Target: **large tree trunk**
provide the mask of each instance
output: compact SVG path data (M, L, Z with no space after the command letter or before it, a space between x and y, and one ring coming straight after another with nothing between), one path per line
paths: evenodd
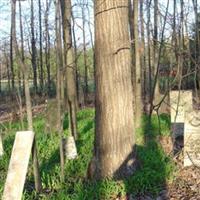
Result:
M117 0L113 1L109 0L95 0L95 56L96 70L95 74L96 88L96 114L94 154L94 158L91 165L95 166L94 170L91 173L94 178L113 177L120 178L128 175L132 173L132 168L134 161L134 131L133 108L133 96L131 78L131 65L129 32L128 17L128 0Z
M76 92L76 73L74 55L72 44L71 27L71 15L72 9L71 4L71 0L61 0L62 19L63 21L63 30L64 50L65 65L66 71L66 75L67 95L67 101L69 116L69 122L71 136L72 134L76 140L77 138L77 129L76 110L76 105L77 99Z

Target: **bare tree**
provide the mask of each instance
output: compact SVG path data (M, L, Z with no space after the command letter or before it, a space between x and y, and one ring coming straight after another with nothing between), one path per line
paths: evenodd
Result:
M61 0L62 21L63 23L63 31L64 51L64 60L66 72L66 79L67 97L67 101L69 116L69 127L70 133L76 140L77 138L77 129L76 110L76 105L77 99L76 92L76 71L75 66L74 53L72 43L71 26L71 22L72 18L71 15L72 9L71 4L71 0Z
M35 32L34 19L34 7L33 0L31 0L31 41L32 55L31 53L32 58L31 58L33 70L33 85L34 83L35 92L37 92L37 61L36 63L37 56L36 58L37 54L36 49Z
M16 35L16 0L12 0L11 4L12 16L12 30L13 46L16 54L18 65L19 66L21 66L21 69L24 75L25 89L26 110L27 112L28 130L33 130L32 113L31 97L30 95L28 77L28 68L25 63L22 60L18 46ZM38 160L37 155L36 145L36 141L34 139L33 149L32 147L33 165L34 177L35 183L35 187L37 192L40 192L42 188L41 181L41 177L40 177Z
M61 173L61 180L64 181L64 159L63 142L63 130L62 119L61 115L63 114L62 111L61 92L61 74L63 62L62 61L62 53L61 34L61 23L60 18L61 20L60 7L60 0L57 0L56 3L56 55L57 73L57 112L58 118L57 116L58 123L57 121L58 128L58 132L60 136L60 155Z
M46 4L45 17L45 58L47 73L47 80L48 94L50 97L51 93L50 95L51 89L51 73L50 66L51 68L50 63L50 43L49 26L49 9L50 5L48 4L50 4L49 0L46 0Z
M143 111L142 90L141 70L140 57L139 37L138 28L138 0L134 0L134 42L135 52L134 50L135 56L135 76L136 74L135 82L135 114L135 127L140 127L141 123L141 119Z
M153 43L153 76L155 77L156 72L158 65L159 48L158 43L158 11L159 13L158 6L158 0L154 0L154 26ZM160 98L159 83L158 77L157 80L153 80L156 81L155 91L154 93L154 97L152 97L154 100L155 104L159 102Z
M88 92L88 66L87 57L86 42L86 36L85 31L86 33L85 26L86 21L85 12L85 4L83 4L81 5L82 19L82 26L83 42L83 51L84 67L84 102L86 106L87 104L89 90Z
M40 52L40 86L42 91L43 91L44 83L44 79L43 81L44 77L42 76L44 76L43 67L43 46L42 42L43 44L42 29L42 14L41 10L42 8L41 4L41 0L38 0L39 19L39 36Z

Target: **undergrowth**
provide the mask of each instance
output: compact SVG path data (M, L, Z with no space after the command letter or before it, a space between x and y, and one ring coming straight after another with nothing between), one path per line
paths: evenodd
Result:
M166 156L163 150L156 140L156 136L160 135L169 135L170 131L170 123L169 116L165 115L160 115L160 132L158 129L158 120L156 116L152 117L151 128L148 123L148 117L144 115L143 122L143 127L137 131L136 138L136 145L137 157L139 161L139 167L133 175L127 179L119 181L108 179L100 181L88 181L86 178L88 164L92 156L94 133L94 109L86 109L78 112L78 128L79 138L77 142L78 158L74 160L66 161L65 166L65 179L64 183L61 183L60 175L59 152L59 136L55 133L50 135L45 133L45 121L44 116L39 116L34 119L34 129L36 136L42 184L44 191L39 195L34 192L34 186L32 166L32 162L30 161L23 197L23 199L32 199L79 200L92 200L99 199L103 200L116 199L130 194L135 195L149 193L155 196L164 187L169 180L173 178L174 172L174 165L170 158ZM19 123L14 123L12 124L6 124L5 127L1 127L4 132L3 139L5 154L0 160L0 196L2 195L3 187L5 180L15 133L17 131L21 129ZM67 115L64 121L64 130L65 136L67 136L68 120L67 122ZM147 141L144 139L146 135L151 136L151 139Z

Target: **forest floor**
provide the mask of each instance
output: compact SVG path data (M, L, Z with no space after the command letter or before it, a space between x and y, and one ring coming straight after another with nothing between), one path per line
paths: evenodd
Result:
M49 134L45 132L46 120L43 110L35 113L34 122L34 129L36 136L40 168L43 190L42 194L36 194L34 190L33 178L32 161L30 163L23 196L23 199L34 199L77 200L135 200L163 200L167 199L176 200L182 199L185 200L200 199L200 170L197 168L183 168L183 158L181 150L177 156L173 156L173 146L170 135L170 119L168 115L164 114L160 115L160 132L158 128L158 120L156 116L153 116L151 129L147 125L147 116L143 117L143 127L137 131L136 136L137 140L136 144L137 158L139 162L139 166L137 171L132 176L127 179L117 181L110 179L96 182L87 180L87 168L92 156L94 133L94 109L91 108L78 111L78 127L79 137L77 142L78 158L74 160L68 160L65 164L65 181L61 184L60 175L59 152L59 136L55 133ZM0 128L3 134L4 155L0 160L0 196L2 195L3 189L15 134L21 127L19 121L8 122L0 123ZM67 137L68 122L66 114L64 121L64 135ZM146 136L151 139L145 140Z

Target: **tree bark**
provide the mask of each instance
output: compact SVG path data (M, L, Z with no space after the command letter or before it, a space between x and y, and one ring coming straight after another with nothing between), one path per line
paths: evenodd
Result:
M9 73L9 77L10 75L11 74L11 80L12 92L14 91L15 83L14 81L15 77L14 71L13 60L13 30L14 32L13 27L13 23L14 23L13 19L15 16L16 15L12 12L13 10L11 12L11 27L10 42L10 71L11 73Z
M144 106L145 107L144 109L146 112L146 106L147 100L146 96L147 96L147 82L146 78L147 80L146 63L146 58L145 51L146 53L145 48L146 50L145 43L145 37L144 20L144 13L143 15L144 9L144 4L143 0L140 0L140 22L141 38L141 66L142 76L141 74L142 78L142 94Z
M89 94L88 87L88 68L87 57L86 42L85 27L85 13L84 8L85 10L85 5L83 4L81 8L82 14L82 26L83 42L83 51L84 67L84 85L85 83L84 88L84 103L86 107L88 100L88 92Z
M5 51L5 56L6 64L7 72L8 86L8 91L10 94L11 89L10 78L10 68L8 56Z
M159 47L158 46L158 0L154 0L154 28L153 45L153 67L154 65L153 73L154 77L155 79L155 76L158 66ZM160 100L160 96L159 83L159 77L157 77L157 80L154 79L154 81L156 81L156 84L155 88L154 97L152 97L152 98L156 105Z
M199 87L200 85L200 72L199 68L200 60L200 40L199 23L200 23L199 20L198 15L199 17L198 8L198 4L197 0L192 0L193 4L194 11L195 17L195 78L194 82L195 80L195 85L197 85L196 81L197 82L198 82ZM197 90L197 86L196 89L196 95L198 102L199 104L200 102L200 89L198 92Z
M33 0L31 0L31 43L32 53L31 57L32 55L31 62L32 60L33 76L33 81L35 92L36 94L37 90L37 64L36 60L37 56L36 53L37 55L36 48L35 35L34 30L35 32L34 23L34 9Z
M146 27L147 29L147 41L148 45L147 43L148 49L148 74L149 74L148 78L149 88L148 86L149 91L148 95L149 99L149 104L151 104L152 88L152 72L151 57L151 40L150 36L151 38L150 28L151 12L150 7L151 9L151 1L153 0L149 0L148 2L147 15L147 20L148 18Z
M107 0L95 0L95 64L96 99L96 113L94 154L94 158L92 162L95 167L93 171L93 177L97 179L107 177L113 177L120 178L131 174L134 161L134 131L133 108L133 96L131 78L131 60L129 35L128 14L128 0L117 0L113 1Z
M140 56L139 42L138 29L138 0L134 0L134 39L135 57L135 63L136 81L135 86L136 84L135 91L135 127L138 128L139 128L141 124L141 120L143 111L142 96L142 88L141 73Z
M21 1L19 1L19 8L20 22L20 30L21 44L21 53L22 61L24 62L25 61L24 50L24 40L23 27L22 22L23 24L22 19L21 5ZM24 75L22 74L23 85L22 94L24 94L25 87L24 84Z
M61 174L61 180L64 181L64 159L63 142L63 128L62 119L61 115L63 114L62 112L61 87L61 79L62 61L62 51L61 36L61 32L60 17L61 19L60 12L60 0L57 0L56 5L56 55L57 73L57 90L56 94L57 100L57 116L58 123L57 121L58 128L58 132L60 136L60 156Z
M42 30L42 17L41 8L42 8L41 4L41 0L38 0L39 18L39 35L40 51L40 87L42 92L43 92L44 82L43 73L44 75L43 68L43 49L42 51L43 46L42 41L43 43Z
M75 19L73 15L73 11L72 14L72 19L73 23L72 30L72 35L74 47L74 57L75 61L76 77L76 90L77 90L76 94L77 98L76 97L77 101L77 107L78 109L80 104L81 106L81 102L82 103L80 99L81 99L80 96L80 87L79 83L80 81L80 77L78 67L78 52L76 40L75 27Z
M76 140L77 138L77 128L76 109L76 105L77 99L76 92L76 73L74 55L72 44L71 27L71 19L72 19L71 15L72 9L71 4L71 0L61 0L62 19L63 25L63 31L64 51L64 57L66 73L66 77L67 95L67 101L69 116L69 127L70 133Z
M49 2L50 1L46 0L46 4L45 17L45 58L47 73L47 81L48 95L50 98L51 94L51 78L50 61L50 44L49 27L49 19L48 21L49 15Z

